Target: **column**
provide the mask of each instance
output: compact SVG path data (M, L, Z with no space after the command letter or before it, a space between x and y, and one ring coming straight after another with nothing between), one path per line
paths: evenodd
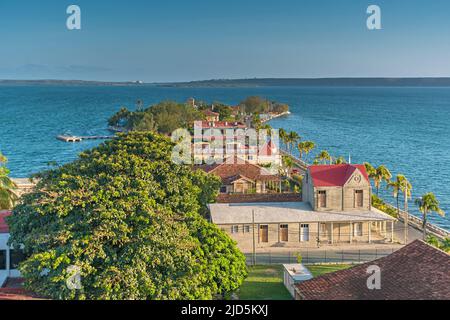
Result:
M334 244L334 225L332 221L331 224L331 244Z
M371 228L372 222L368 222L368 243L370 244L372 239L371 238Z
M350 240L350 244L352 243L353 233L353 224L351 221L349 225Z
M394 243L394 221L391 221L391 242Z

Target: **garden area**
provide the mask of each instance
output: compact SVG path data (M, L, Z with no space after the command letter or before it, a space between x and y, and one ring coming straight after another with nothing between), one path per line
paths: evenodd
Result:
M283 265L260 265L258 266L250 266L248 270L249 272L248 276L240 288L235 294L241 300L291 300L292 298L283 283ZM351 265L311 265L307 268L310 270L314 277L327 273L349 268Z

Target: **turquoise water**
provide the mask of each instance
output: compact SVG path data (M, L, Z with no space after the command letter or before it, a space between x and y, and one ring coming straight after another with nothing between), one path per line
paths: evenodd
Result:
M413 197L429 191L435 192L444 209L449 212L446 218L431 216L430 220L440 226L450 230L450 88L330 88L326 87L252 88L182 88L138 87L77 87L35 86L0 86L0 107L2 118L0 129L0 149L10 160L8 165L14 177L23 177L48 168L48 162L65 163L74 159L79 152L97 145L101 141L89 141L73 144L61 142L54 138L59 134L90 135L107 134L106 119L123 105L133 108L136 99L143 99L147 105L168 99L183 101L192 96L209 102L217 100L235 105L248 95L260 95L275 100L287 103L291 106L292 115L271 121L274 127L295 130L305 139L316 141L319 150L325 149L334 155L347 157L350 153L353 163L367 161L375 165L386 164L394 174L402 173L408 176L414 187ZM383 187L382 194L387 199L391 199L390 195Z

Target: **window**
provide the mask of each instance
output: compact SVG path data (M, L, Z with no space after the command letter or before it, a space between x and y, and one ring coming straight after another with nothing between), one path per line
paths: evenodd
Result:
M363 207L364 203L364 195L363 190L355 190L355 203L356 207Z
M288 225L286 224L281 224L280 227L280 241L285 242L289 241L288 240Z
M225 186L221 186L220 191L220 193L226 193L227 191L227 187Z
M250 226L249 225L245 225L244 228L244 233L249 233L250 231Z
M10 269L18 269L19 264L23 261L25 260L25 256L23 250L10 250Z
M7 251L5 250L0 250L0 270L6 270L6 259Z
M231 228L231 232L232 234L240 232L239 231L239 226L237 225L233 225Z
M326 202L326 191L322 190L321 190L319 191L318 192L318 207L321 208L326 208L327 203Z

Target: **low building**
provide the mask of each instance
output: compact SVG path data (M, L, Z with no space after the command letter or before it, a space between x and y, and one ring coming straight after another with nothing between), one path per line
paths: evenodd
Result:
M220 178L222 182L220 193L233 194L262 193L279 192L280 188L281 178L277 175L275 175L266 169L255 164L250 163L240 158L235 157L231 159L226 159L223 163L210 165L204 165L198 166L198 168L210 174L214 174Z
M11 211L1 211L0 214L0 286L1 288L8 278L15 278L20 277L20 273L17 268L19 263L24 259L23 252L20 248L18 249L13 248L8 245L9 236L9 228L6 222L6 218L11 215Z
M299 283L295 287L295 300L450 300L450 255L420 240L416 240L412 243L383 258L347 269L325 274L316 278ZM374 266L379 268L380 284L378 288L367 285L369 276L373 273L367 269Z
M286 288L289 292L294 299L295 297L295 286L300 283L304 281L312 279L313 277L311 273L304 265L300 264L283 264L283 271L284 275L283 278L283 282Z
M394 241L394 218L372 207L365 195L370 195L370 186L364 166L344 165L324 166L323 171L314 167L308 169L307 180L303 185L303 193L303 197L298 196L298 202L275 202L217 203L209 205L211 220L230 235L244 252L249 252L253 249L253 245L258 248L286 246L293 247L311 247L315 246L366 243L385 243ZM360 189L364 195L360 198Z
M205 109L207 110L203 110L202 112L205 116L205 120L209 122L218 122L219 120L220 114L209 109Z

